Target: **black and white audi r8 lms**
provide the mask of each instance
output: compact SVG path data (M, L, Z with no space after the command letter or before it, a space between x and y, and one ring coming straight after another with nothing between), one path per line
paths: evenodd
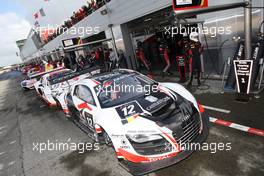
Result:
M57 100L63 91L68 90L71 85L80 80L91 76L94 74L96 74L100 73L100 68L95 67L77 72L67 69L63 69L46 74L40 78L40 80L35 83L34 86L38 94L46 101L49 106L54 106L58 105L58 101Z
M64 93L64 98L60 100L61 105L70 117L69 118L92 137L95 141L109 144L113 146L117 157L121 165L131 173L135 175L145 174L174 164L182 160L191 154L193 150L187 148L186 144L203 142L206 138L208 133L208 118L203 112L202 106L198 104L194 97L185 88L178 84L174 83L159 83L137 72L120 69L110 73L106 73L82 80L73 85L69 91Z
M64 69L62 68L58 68L45 72L41 72L28 74L26 79L21 82L21 87L25 90L27 90L34 89L34 85L43 75L54 72Z

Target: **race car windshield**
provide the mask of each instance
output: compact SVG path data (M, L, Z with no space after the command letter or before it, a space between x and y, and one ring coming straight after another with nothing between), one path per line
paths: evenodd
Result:
M63 71L57 72L52 74L52 75L47 78L47 81L50 82L51 85L56 84L59 80L60 82L60 78L63 78L74 73L73 72L72 70L65 70Z
M95 87L95 90L102 108L107 108L116 106L133 100L140 96L144 96L145 95L151 91L153 85L157 85L158 84L154 81L144 76L136 74L127 74L129 75L124 75L111 79L108 80L102 85Z

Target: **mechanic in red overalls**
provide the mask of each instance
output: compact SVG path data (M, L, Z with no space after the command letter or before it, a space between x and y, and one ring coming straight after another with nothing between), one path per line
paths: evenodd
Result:
M95 61L96 65L100 65L100 52L98 48L95 52Z
M177 44L176 49L177 47L176 62L178 66L178 70L180 75L180 83L182 83L186 82L187 63L186 62L186 52L188 49L188 42L185 40L183 39L177 42Z
M169 52L169 48L167 44L163 41L161 41L161 44L159 46L159 50L161 59L163 59L165 61L166 65L167 66L163 69L162 76L163 78L166 75L172 75L171 71L170 73L169 70L170 66L171 68L171 64L168 52Z
M201 74L201 58L200 58L202 51L203 53L203 48L201 44L198 39L199 35L197 32L192 32L190 35L189 51L188 53L190 57L190 71L191 75L190 77L190 81L187 86L189 89L192 85L193 77L195 72L197 72L197 78L198 86L202 85L201 84L200 78Z
M152 79L153 79L153 74L151 70L151 63L146 59L143 49L143 43L141 41L137 41L136 57L137 57L147 70L148 71L147 76Z

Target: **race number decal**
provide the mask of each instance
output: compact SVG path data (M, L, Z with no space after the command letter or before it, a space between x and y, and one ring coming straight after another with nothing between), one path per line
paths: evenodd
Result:
M88 112L84 112L84 119L83 120L85 124L86 125L92 130L94 130L94 124L92 115L87 113Z
M122 105L116 108L116 110L121 118L124 119L128 117L133 116L133 115L143 113L143 111L139 105L136 101L134 101L129 103L128 103L124 105Z

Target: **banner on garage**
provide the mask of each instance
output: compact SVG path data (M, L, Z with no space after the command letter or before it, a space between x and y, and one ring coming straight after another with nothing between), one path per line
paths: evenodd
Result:
M75 38L73 38L62 40L62 43L64 48L68 47L77 46L82 44L82 39L79 37Z
M208 7L208 0L173 0L173 3L174 11L185 10L190 9L201 8Z
M250 90L251 79L253 64L253 60L234 60L234 66L236 78L237 83L238 93L245 94L249 94Z

